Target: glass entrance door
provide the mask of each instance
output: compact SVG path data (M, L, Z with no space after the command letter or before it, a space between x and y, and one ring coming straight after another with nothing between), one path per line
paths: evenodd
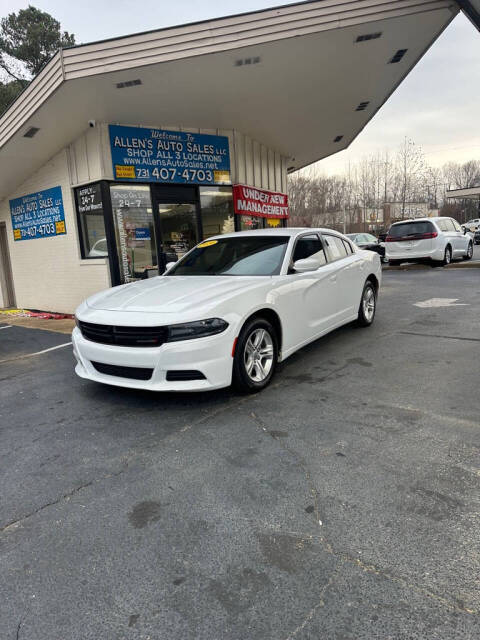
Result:
M197 208L195 203L158 203L158 210L161 233L161 250L165 255L167 263L178 260L199 242L196 210Z
M112 206L121 282L126 283L148 277L149 273L158 271L154 223L150 193L150 188L146 186L128 185L111 185L111 192Z

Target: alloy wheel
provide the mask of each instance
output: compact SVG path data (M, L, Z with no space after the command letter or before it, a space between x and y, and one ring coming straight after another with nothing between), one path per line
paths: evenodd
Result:
M255 382L263 382L269 375L273 365L274 353L273 339L269 332L263 328L257 328L251 332L245 343L244 358L245 370L249 378Z
M362 303L363 307L363 312L365 319L370 323L375 313L375 304L376 302L375 297L375 293L372 287L368 285L364 291Z

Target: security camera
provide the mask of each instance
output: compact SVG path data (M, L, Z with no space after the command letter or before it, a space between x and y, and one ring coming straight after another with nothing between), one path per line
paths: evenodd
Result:
M96 124L96 121L94 120L89 120L88 122L88 126L91 128L95 128Z

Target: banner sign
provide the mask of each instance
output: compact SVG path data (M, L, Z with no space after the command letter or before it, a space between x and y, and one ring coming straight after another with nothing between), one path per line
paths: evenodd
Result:
M233 185L234 212L237 214L263 217L268 218L289 218L288 195L286 194L260 189L243 185Z
M13 231L15 241L49 237L66 234L65 218L61 186L57 186L49 189L10 200L10 207Z
M187 184L230 184L230 165L229 142L227 137L147 128L109 125L110 141L114 179L125 181L174 183Z
M99 183L76 189L78 208L79 213L96 213L98 212L103 214L103 207L101 191L101 187Z

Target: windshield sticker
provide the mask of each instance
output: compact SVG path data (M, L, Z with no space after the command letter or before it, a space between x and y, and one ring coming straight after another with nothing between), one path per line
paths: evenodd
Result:
M200 243L202 244L197 245L197 248L203 248L217 244L218 240L209 240L211 241L207 241Z

